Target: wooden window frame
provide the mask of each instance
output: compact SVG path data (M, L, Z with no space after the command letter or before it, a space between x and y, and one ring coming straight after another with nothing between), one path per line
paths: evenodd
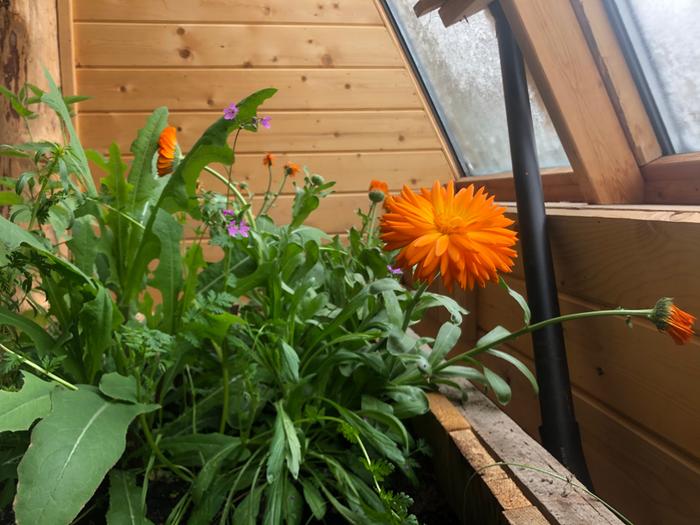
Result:
M649 204L700 205L700 152L663 156L640 96L603 4L604 0L500 0L523 53L524 58L555 126L573 168L542 169L542 181L546 200L598 204ZM490 2L486 0L420 0L414 8L419 15L438 9L444 25L449 26L486 7ZM484 186L501 200L513 200L512 172L460 179L460 185L475 184Z

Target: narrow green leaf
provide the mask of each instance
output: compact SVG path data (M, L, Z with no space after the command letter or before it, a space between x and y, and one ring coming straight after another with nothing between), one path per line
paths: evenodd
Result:
M462 332L460 326L450 323L444 323L440 329L433 345L432 351L428 357L428 361L433 365L440 363L448 353L458 342Z
M284 489L286 476L283 476L268 484L266 491L266 508L264 516L263 525L280 525L283 521L282 509L285 496Z
M280 413L281 411L283 425L285 434L288 454L287 455L287 465L290 472L295 479L298 478L301 461L301 447L296 430L292 421L283 409L281 402L277 402L277 408Z
M75 391L56 390L52 396L52 412L36 425L32 432L31 443L18 468L18 485L14 508L18 525L65 525L74 519L99 486L106 474L122 455L126 444L125 438L127 429L133 419L140 414L156 409L157 405L136 405L107 401L92 390L82 390Z
M137 403L137 382L135 377L131 376L123 376L115 372L102 375L99 386L99 390L106 396L116 400L125 401L133 403Z
M110 503L109 508L106 518L107 525L153 525L152 521L145 517L145 510L141 504L141 487L138 487L133 477L127 473L122 471L115 470L110 473L110 491L109 489Z
M521 361L515 357L505 352L494 349L490 349L484 352L504 360L510 363L514 366L525 376L532 386L536 394L539 394L539 390L537 381L534 375L528 367Z
M284 520L286 525L300 525L303 514L303 498L295 486L288 478L285 478L283 509Z
M501 287L505 289L512 298L516 301L523 311L524 319L524 324L529 326L531 319L531 314L529 306L527 302L523 296L515 290L511 289L502 277L499 277L499 283Z
M510 331L503 327L499 325L494 328L479 339L476 344L477 347L487 347L505 337L509 335Z
M267 462L266 478L269 484L274 482L281 474L284 463L286 444L284 426L282 412L278 409L275 421L273 435L270 446L269 456Z
M226 436L230 438L224 446L217 452L205 463L193 484L192 491L194 501L200 501L210 486L225 460L240 451L241 444L240 439L232 436Z
M299 357L296 351L290 345L283 341L281 345L282 349L281 355L282 363L282 372L289 381L294 382L299 382Z
M251 490L236 509L234 513L233 522L234 525L256 525L259 512L260 504L262 493L264 487L256 487Z
M56 385L42 380L27 372L22 372L23 380L22 388L18 391L12 392L0 390L0 432L10 431L11 432L28 430L34 421L48 415L51 410L51 401L50 396Z
M327 509L326 502L317 488L311 481L302 478L300 481L302 485L304 498L312 512L313 516L318 520L322 520L326 513Z
M419 387L405 385L399 386L392 386L386 389L386 395L394 401L393 405L394 413L399 419L404 419L426 413L429 409L428 401L424 392Z
M36 346L39 355L44 356L50 356L56 344L56 342L48 334L45 329L33 321L19 314L13 312L0 306L0 326L13 326L29 337Z
M485 366L483 368L484 375L489 387L493 390L499 403L505 405L511 400L511 389L507 382L497 374Z

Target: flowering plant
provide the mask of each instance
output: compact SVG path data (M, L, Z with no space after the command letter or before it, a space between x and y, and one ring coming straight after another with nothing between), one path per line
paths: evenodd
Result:
M33 116L33 105L44 102L61 117L66 144L45 141L0 147L0 153L25 159L34 166L15 181L2 181L15 190L9 218L0 217L0 362L4 390L0 391L0 509L12 503L17 524L60 525L106 515L108 524L147 523L152 493L167 490L176 494L165 523L293 524L342 518L351 523L401 524L417 522L409 512L410 497L391 491L388 477L394 470L415 481L415 456L424 447L408 433L403 421L429 409L423 391L462 377L491 387L503 403L511 395L506 382L475 359L483 351L510 361L536 385L530 370L495 346L533 328L524 299L505 287L524 309L526 326L519 332L492 331L468 352L446 359L459 337L464 308L448 297L427 291L428 284L439 274L447 285L481 286L512 266L514 236L502 211L483 193L436 186L417 195L406 187L398 197L389 196L387 184L375 181L370 188L371 205L359 229L350 229L346 243L304 223L334 185L300 168L291 162L283 166L280 187L272 191L274 156L263 157L270 179L259 206L235 178L231 137L272 127L269 117L258 117L257 108L276 91L266 88L227 108L183 156L165 107L153 111L130 148L133 158L127 166L115 144L107 157L83 149L70 120L70 99L65 99L50 78L47 93L32 85L18 95L5 93L26 119ZM666 301L653 310L630 311L629 315L646 315L683 340L693 320ZM451 317L434 339L413 337L406 330L434 307L447 308ZM290 223L278 226L268 214L290 178L295 190ZM226 187L225 195L203 189L197 180L205 171ZM400 284L402 271L424 280L415 291ZM215 257L205 257L204 239L218 251ZM185 239L185 228L196 223L196 239ZM92 166L104 172L98 188L93 181ZM381 203L387 210L378 223Z

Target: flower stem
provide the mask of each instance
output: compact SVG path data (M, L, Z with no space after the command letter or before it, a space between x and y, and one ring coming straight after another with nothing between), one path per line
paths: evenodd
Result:
M408 329L413 311L418 303L423 294L427 289L430 286L431 282L425 281L426 282L421 282L418 288L413 295L409 303L406 308L402 329L404 332Z
M228 179L218 172L209 166L205 166L204 169L207 172L211 174L227 186L227 189L231 191L242 206L248 206L248 207L245 213L248 220L252 227L255 227L255 219L253 215L250 207L247 201L233 183L231 183Z
M641 317L649 317L653 311L652 309L625 309L619 308L617 309L582 312L570 314L548 319L537 323L525 326L498 339L491 341L486 344L478 345L463 353L446 360L436 367L434 371L437 372L447 367L460 361L465 360L510 340L515 339L527 333L531 333L544 327L572 320L587 318L612 316Z
M45 375L54 381L71 390L77 391L78 387L56 375L25 357L17 353L0 343L0 349L12 355L28 366Z
M277 191L277 192L273 194L271 199L262 207L258 214L259 216L265 213L270 209L271 209L274 204L281 193L286 183L288 176L286 169L283 176L283 178Z

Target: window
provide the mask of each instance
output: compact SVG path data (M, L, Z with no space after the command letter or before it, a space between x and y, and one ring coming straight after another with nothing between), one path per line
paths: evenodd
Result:
M390 12L425 84L427 92L465 173L471 175L483 175L511 170L511 163L497 40L493 21L488 11L483 11L463 22L445 29L436 11L418 19L412 10L416 0L385 0ZM539 162L542 168L568 166L568 160L545 108L533 84L530 84L530 96Z
M644 78L647 83L669 139L676 153L683 153L700 150L700 14L698 0L677 0L662 2L658 0L615 0L615 5Z

